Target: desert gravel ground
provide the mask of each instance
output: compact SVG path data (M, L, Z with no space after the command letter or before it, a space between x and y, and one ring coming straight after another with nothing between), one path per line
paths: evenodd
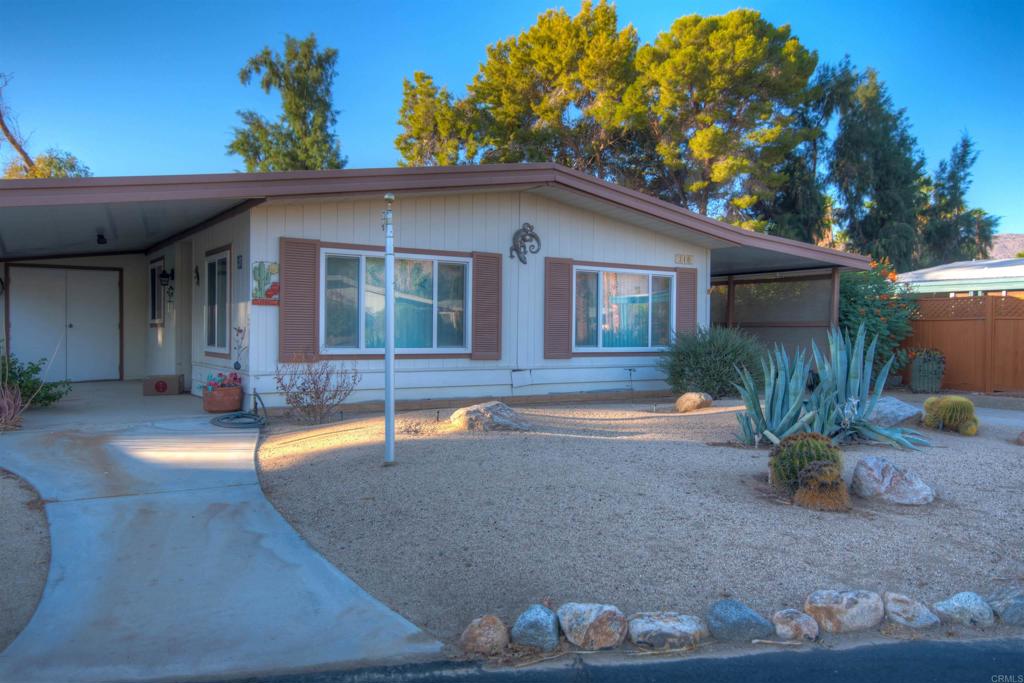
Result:
M49 534L44 510L38 495L32 487L8 471L0 469L0 651L1 653L26 625L34 612L43 591L47 576L49 559Z
M511 621L524 606L543 599L610 602L627 612L668 609L703 615L710 603L726 595L743 600L761 612L799 605L816 588L857 588L899 591L932 603L964 589L982 592L1024 578L1024 449L1011 442L1024 427L1021 410L979 409L982 431L974 438L925 430L933 445L915 453L870 445L846 449L845 475L848 482L859 456L877 454L914 469L937 490L937 502L921 508L887 506L854 498L851 513L824 513L795 507L773 495L766 483L767 451L733 446L736 401L686 415L652 411L649 403L516 407L535 427L530 433L451 433L444 422L451 411L406 413L398 419L397 467L382 468L383 420L374 416L314 429L278 429L262 443L258 454L262 484L271 501L311 544L368 591L432 633L451 642L472 618L491 612Z

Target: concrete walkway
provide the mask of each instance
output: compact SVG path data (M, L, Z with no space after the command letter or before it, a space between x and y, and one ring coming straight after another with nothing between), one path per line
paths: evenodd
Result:
M0 681L15 683L129 681L296 670L434 655L441 645L368 594L309 547L263 497L254 467L255 432L214 428L204 416L136 424L108 430L81 424L0 435L0 465L30 481L45 499L52 540L51 568L41 602L29 625L0 656Z

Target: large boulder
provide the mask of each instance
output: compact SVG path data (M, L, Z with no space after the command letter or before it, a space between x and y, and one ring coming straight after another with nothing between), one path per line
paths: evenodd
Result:
M519 416L512 408L500 401L492 401L458 409L449 417L450 423L465 431L526 431L530 429L530 425Z
M905 423L911 422L915 423L919 422L922 416L922 409L918 406L913 405L892 396L883 396L877 402L875 408L868 419L875 424L882 427L893 427Z
M462 634L460 640L460 645L465 652L478 655L493 656L500 654L509 643L509 634L507 628L500 618L494 615L486 615L472 621Z
M937 625L941 622L938 617L923 604L905 595L886 591L883 595L885 614L886 619L891 623L915 629L926 629Z
M1024 446L1024 431L1022 431L1018 436L1016 440L1017 445L1019 445Z
M884 617L884 607L881 596L877 593L860 590L843 591L829 590L819 590L810 594L804 603L804 611L812 616L823 630L830 633L843 633L868 629L878 626Z
M1024 626L1024 587L1017 585L1003 588L990 595L987 601L995 614L1003 623L1018 626Z
M657 649L675 649L695 646L709 635L708 627L700 618L673 612L649 612L634 614L628 621L628 632L630 641L637 645L645 646Z
M945 600L933 604L933 610L944 623L957 623L968 626L980 626L985 627L994 625L994 614L990 605L979 595L973 592L960 592Z
M712 398L709 394L701 392L688 392L680 396L675 403L675 411L679 413L684 413L703 408L710 407L713 402Z
M613 648L621 644L626 635L628 626L625 615L615 606L603 604L585 603L566 603L557 610L558 621L568 641L578 647L588 650L595 650Z
M540 604L533 604L523 611L517 619L511 630L511 640L517 645L548 651L554 650L559 645L559 629L557 617L553 611Z
M789 608L774 612L772 619L775 628L776 636L784 640L806 640L813 641L818 638L819 627L815 619L806 613L796 609Z
M755 639L770 637L774 632L773 624L741 602L729 599L716 601L710 608L706 619L710 632L716 639L725 640L747 641Z
M855 494L864 498L876 498L889 503L905 505L923 505L933 502L935 495L933 489L929 486L913 471L898 466L886 459L878 456L868 456L859 460L854 470L851 487Z

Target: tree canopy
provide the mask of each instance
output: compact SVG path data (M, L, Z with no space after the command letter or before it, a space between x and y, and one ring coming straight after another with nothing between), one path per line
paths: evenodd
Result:
M620 27L615 6L586 1L574 17L562 9L546 11L525 31L489 46L476 74L461 97L420 70L404 83L396 145L403 165L552 161L646 192L696 211L740 226L815 243L841 243L856 251L887 258L899 269L955 258L985 257L997 219L965 203L976 151L968 138L929 178L906 112L896 106L878 74L870 68L859 71L848 60L826 65L785 25L775 26L753 10L738 9L719 16L683 15L649 44L641 44L633 26Z
M336 72L337 50L331 48L319 49L315 35L311 34L302 40L286 35L283 55L266 47L258 54L249 59L240 71L239 78L242 85L249 85L254 77L259 77L259 85L266 95L276 90L280 97L282 111L276 121L269 120L254 111L238 111L243 126L234 129L234 138L227 148L229 154L236 154L242 157L248 172L337 169L344 167L346 161L340 151L340 143L334 129L337 122L337 111L333 108L332 87Z

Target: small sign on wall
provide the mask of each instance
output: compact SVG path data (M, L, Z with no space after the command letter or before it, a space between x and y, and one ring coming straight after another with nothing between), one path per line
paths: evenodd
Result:
M252 264L252 305L267 305L274 306L279 305L280 288L279 279L279 266L277 262L257 261Z
M676 264L684 264L686 265L693 264L694 258L692 254L682 254L676 253L674 260Z

